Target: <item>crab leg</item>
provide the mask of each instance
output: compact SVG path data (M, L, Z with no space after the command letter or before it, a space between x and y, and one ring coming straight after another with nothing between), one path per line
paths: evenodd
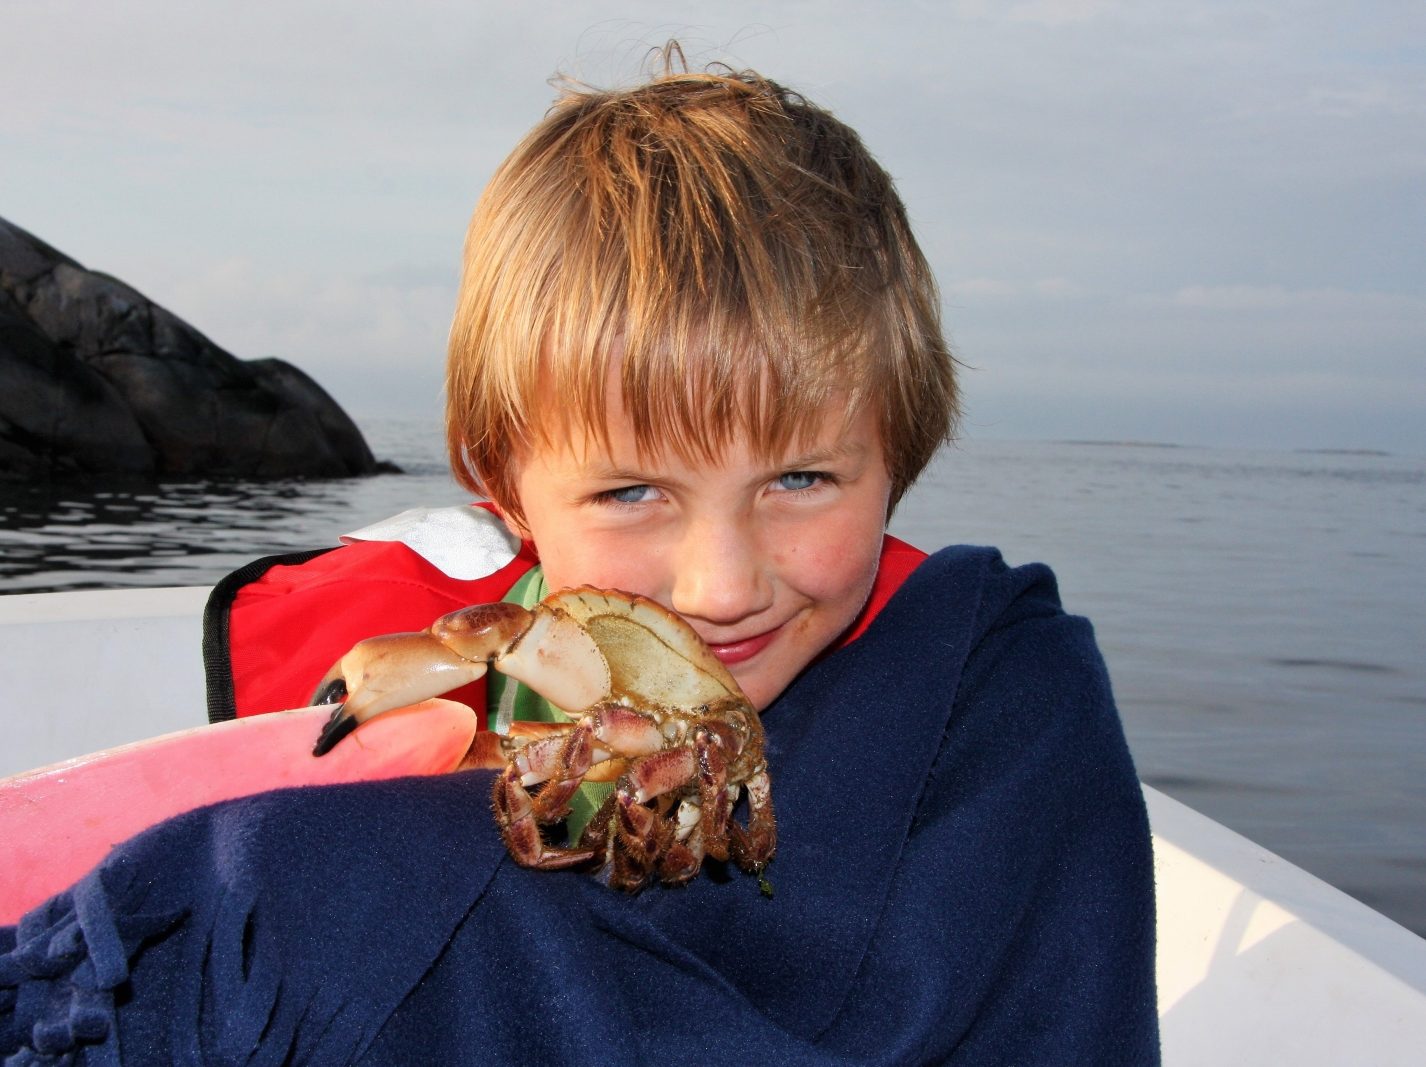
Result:
M521 747L557 734L563 734L569 729L568 724L563 723L536 721L514 721L506 734L483 729L476 733L458 769L503 770L514 755Z
M731 852L734 859L744 870L759 872L771 861L776 849L776 827L771 800L771 786L766 770L761 769L746 781L749 803L749 824L746 830L734 820L728 819Z
M558 745L559 736L531 743L521 750L516 757L522 784L527 786L548 781L557 774L576 773L584 777L591 766L616 756L631 757L656 752L661 748L663 739L657 724L648 716L621 705L609 705L588 713L573 729L565 728L571 736L583 732L588 739L588 751L564 753Z
M729 822L733 802L737 795L737 787L733 789L731 796L727 783L726 763L715 746L707 745L700 749L699 798L700 815L698 833L700 841L705 842L708 854L721 861L728 858L726 826Z
M592 858L594 851L557 849L546 846L538 830L539 824L557 821L568 813L568 803L593 765L615 756L636 756L658 752L663 739L656 723L647 716L620 705L608 705L590 713L564 732L532 742L519 750L504 773L497 778L492 796L497 822L513 856L521 865L545 868L567 866ZM543 783L543 788L532 798L526 787Z
M700 860L688 846L678 840L674 821L647 806L646 802L679 790L699 774L699 758L695 748L682 747L663 750L635 761L616 786L613 825L620 847L616 852L616 883L626 888L637 888L658 868L667 881L683 881L697 873Z
M508 851L521 866L550 870L564 868L585 862L596 855L595 850L554 848L546 846L540 831L534 800L518 780L518 773L512 766L497 778L493 796L495 817Z

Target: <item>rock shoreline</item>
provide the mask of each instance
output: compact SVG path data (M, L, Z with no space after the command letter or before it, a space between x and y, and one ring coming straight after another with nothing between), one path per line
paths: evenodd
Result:
M282 359L239 360L191 326L118 279L86 267L0 217L0 478L60 478L98 474L258 478L348 477L398 470L375 459L355 423L311 377Z

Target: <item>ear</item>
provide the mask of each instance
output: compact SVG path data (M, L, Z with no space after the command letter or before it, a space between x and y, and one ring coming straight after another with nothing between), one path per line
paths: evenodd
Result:
M521 540L533 543L531 535L527 525L501 503L490 497L490 503L495 513L512 533Z
M518 512L518 508L512 510L493 493L479 475L470 459L467 447L462 441L459 450L460 458L470 481L463 483L466 487L478 492L490 506L496 515L516 537L523 541L531 541L529 530L514 512Z

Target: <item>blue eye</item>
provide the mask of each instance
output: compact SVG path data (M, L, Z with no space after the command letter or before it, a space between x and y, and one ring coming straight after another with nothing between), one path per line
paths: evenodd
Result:
M636 504L645 502L653 498L654 490L650 485L638 484L608 490L598 494L599 498L610 503L623 504Z
M803 491L811 489L826 480L826 475L811 471L792 471L780 475L776 482L778 488L785 491Z

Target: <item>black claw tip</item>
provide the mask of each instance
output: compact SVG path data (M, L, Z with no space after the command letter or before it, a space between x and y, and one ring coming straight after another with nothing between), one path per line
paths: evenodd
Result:
M345 681L342 677L337 677L326 683L319 686L311 701L312 706L318 705L343 702L347 697L348 693Z
M324 755L358 726L357 718L343 715L344 707L339 707L326 724L313 750L313 755L319 757Z

